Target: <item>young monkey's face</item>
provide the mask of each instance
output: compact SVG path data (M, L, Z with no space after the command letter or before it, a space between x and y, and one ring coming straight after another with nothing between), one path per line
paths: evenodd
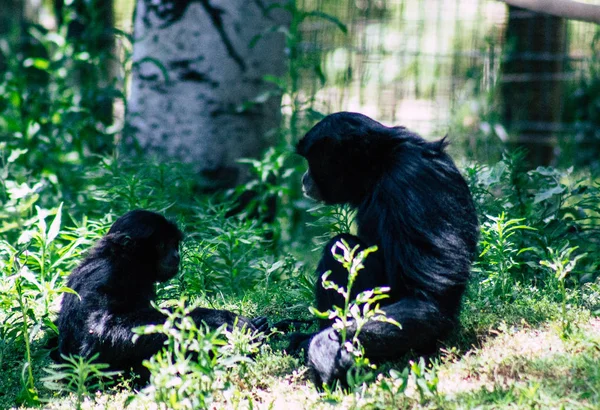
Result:
M158 280L161 282L167 281L173 277L178 273L180 261L179 245L179 241L173 240L172 241L168 241L160 245L157 250L158 254Z

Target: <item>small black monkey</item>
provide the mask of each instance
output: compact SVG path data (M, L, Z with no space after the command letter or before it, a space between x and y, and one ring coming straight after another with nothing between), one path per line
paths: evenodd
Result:
M454 326L476 249L478 237L478 222L475 209L468 186L450 157L444 151L446 139L430 142L402 127L387 127L359 113L340 112L328 116L313 127L297 145L297 152L307 159L309 168L303 178L303 189L307 195L329 204L348 204L356 209L357 235L344 234L334 237L325 247L317 271L316 304L321 311L342 305L342 298L337 292L323 289L320 279L323 272L332 271L328 279L346 287L348 274L331 254L332 246L341 239L361 250L374 245L378 245L378 251L368 256L354 286L353 294L380 286L390 286L389 298L382 303L386 315L402 324L402 329L387 323L374 321L367 324L359 336L368 357L376 360L393 359L410 350L424 352L433 351L438 343ZM307 360L315 383L319 386L336 380L345 381L346 373L352 362L346 351L340 348L339 337L329 321L322 321L321 330L308 343Z
M179 245L182 239L182 233L175 224L159 214L145 210L135 210L127 213L116 220L107 234L97 243L84 260L69 276L68 284L78 295L65 293L58 318L59 340L58 353L65 355L77 355L89 357L99 352L99 362L108 363L113 370L132 370L141 376L141 383L147 382L149 373L142 365L142 361L149 358L163 347L165 336L159 334L143 335L134 342L132 328L143 325L164 323L166 317L150 305L155 297L154 283L168 281L177 274L180 262ZM263 330L268 326L264 318L258 318L252 321L228 311L197 308L190 313L197 324L204 322L213 329L224 324L233 325L236 320L238 325Z

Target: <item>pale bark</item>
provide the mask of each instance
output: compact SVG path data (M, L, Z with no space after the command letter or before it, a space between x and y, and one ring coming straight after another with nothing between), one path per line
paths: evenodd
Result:
M280 119L280 96L273 96L247 110L239 111L242 104L255 98L272 88L262 80L266 74L281 75L285 70L284 40L281 34L267 34L252 49L249 45L252 38L279 23L272 14L265 15L265 5L270 1L226 0L138 0L135 21L134 66L127 121L133 135L145 151L189 163L201 176L218 185L230 186L243 181L246 175L236 160L246 157L255 157L274 141L268 132L278 128Z

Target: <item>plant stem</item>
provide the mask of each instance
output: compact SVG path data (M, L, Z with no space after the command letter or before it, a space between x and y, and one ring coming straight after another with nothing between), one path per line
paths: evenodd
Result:
M559 280L559 285L561 293L562 299L562 307L561 305L562 313L562 330L563 336L564 338L567 334L567 325L568 327L566 316L566 290L565 286L564 279L563 280Z
M23 318L22 325L22 333L25 345L26 351L26 357L28 368L28 381L27 379L28 397L33 393L33 398L37 403L37 393L35 389L34 383L34 379L32 371L32 365L31 352L28 329L27 310L22 292L21 281L20 277L16 279L16 288L18 296L19 303L19 307Z

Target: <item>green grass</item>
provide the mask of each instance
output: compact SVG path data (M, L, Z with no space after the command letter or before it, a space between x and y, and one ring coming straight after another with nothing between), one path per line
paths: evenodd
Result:
M387 371L380 374L375 382L359 392L347 394L338 391L328 394L318 393L307 379L306 369L299 360L265 347L241 377L233 374L231 388L216 397L214 408L309 409L348 408L440 408L444 409L551 408L596 409L600 404L600 371L597 365L600 359L600 319L583 315L576 323L577 330L568 340L561 339L560 321L551 321L536 327L526 325L506 327L490 332L478 347L459 352L447 349L433 362L438 377L437 394L420 399L414 376L409 378L404 394L393 395L383 385L398 385L399 381L390 376ZM127 387L117 386L86 400L84 408L101 409L120 409L131 394ZM70 409L75 396L62 395L45 404L44 409ZM141 398L131 402L129 409L148 409L152 401Z
M593 241L586 243L580 239L585 230L569 235L574 217L562 209L580 201L589 204L598 199L593 183L585 190L577 190L564 180L564 195L549 204L536 200L547 187L539 184L539 175L529 172L519 189L530 193L520 199L525 213L518 214L515 206L499 209L499 203L519 202L516 193L504 195L514 182L508 162L466 171L482 217L491 221L482 229L481 250L463 306L459 327L451 336L439 354L421 363L409 354L396 362L379 364L374 382L356 385L350 392L336 390L320 394L310 382L302 359L284 354L285 338L273 336L250 361L229 366L217 361L208 368L218 387L207 396L216 408L460 408L597 408L600 404L600 320L593 315L600 308L600 295L596 272L598 250ZM181 274L159 289L160 304L174 304L183 297L197 305L231 310L248 316L267 315L274 321L284 317L310 317L315 262L319 252L312 252L311 238L352 229L350 212L318 207L312 217L303 208L293 209L298 193L288 189L281 197L275 224L264 224L242 218L224 218L230 204L222 197L195 197L185 187L186 174L175 167L167 184L153 182L163 177L161 167L124 165L104 175L106 160L99 161L93 179L81 180L81 202L33 211L34 201L24 212L11 214L13 223L0 236L1 335L0 354L0 408L18 407L73 408L79 399L85 408L123 408L126 401L132 409L151 408L149 395L134 393L127 378L112 386L79 389L80 396L68 393L68 389L50 390L41 382L51 364L45 347L67 275L93 243L105 233L112 220L135 203L139 194L145 206L155 210L172 203L166 214L176 218L185 231ZM587 250L560 283L553 271L539 261L551 259L567 240ZM101 194L111 198L86 216L88 203ZM297 225L279 222L294 214L304 215ZM41 191L38 203L49 198L50 192ZM574 262L581 253L577 250L565 260ZM555 216L552 224L545 226L550 211ZM267 240L264 232L271 232L275 240ZM157 372L167 362L155 362ZM518 224L529 229L507 229ZM24 336L30 340L28 356ZM587 222L585 210L580 223ZM554 232L563 229L560 239Z

